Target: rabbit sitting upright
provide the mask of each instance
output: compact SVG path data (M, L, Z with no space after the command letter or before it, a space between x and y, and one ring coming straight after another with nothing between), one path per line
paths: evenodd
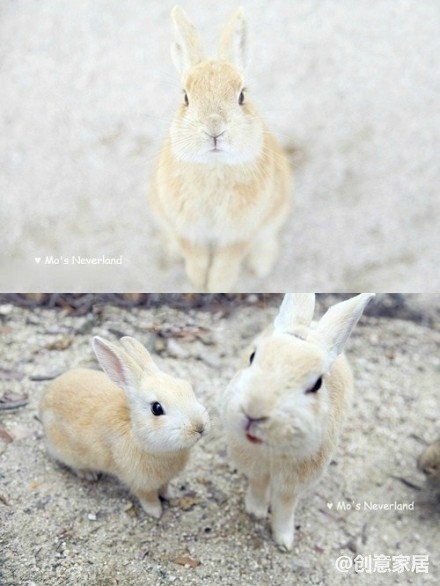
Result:
M281 549L292 550L294 538L294 513L299 496L323 474L335 447L348 406L352 388L352 374L342 350L351 332L373 294L362 294L333 306L316 324L312 323L315 299L313 294L286 294L273 325L262 333L253 343L246 356L246 363L230 382L222 398L221 411L227 434L230 456L249 481L245 503L247 512L258 518L265 518L270 505L272 534Z
M121 338L122 348L95 336L92 346L105 373L89 369L76 369L68 371L52 381L44 393L40 403L39 416L44 428L48 452L56 459L68 466L81 477L94 479L99 471L113 474L126 484L139 499L146 513L156 518L162 515L162 506L158 496L166 496L168 482L184 468L189 457L190 449L209 429L209 420L206 410L197 400L189 383L164 373L156 365L143 345L130 336Z
M245 18L242 8L232 16L221 35L217 59L206 59L197 32L180 7L175 7L172 12L175 40L172 46L172 57L181 76L183 97L155 166L150 193L150 207L167 240L171 253L184 258L188 278L197 289L213 292L229 292L236 283L242 262L246 260L251 270L261 278L269 273L277 257L279 231L286 220L291 207L291 191L290 168L285 154L252 105L244 80L248 49Z

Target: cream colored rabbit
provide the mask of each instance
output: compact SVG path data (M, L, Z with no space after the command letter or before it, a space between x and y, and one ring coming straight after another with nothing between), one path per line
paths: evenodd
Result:
M373 294L362 294L333 306L317 324L312 324L315 300L313 294L287 294L284 299L273 326L257 338L247 354L247 362L229 384L222 399L221 413L228 439L230 456L249 481L246 497L246 511L258 518L265 518L270 505L273 537L283 550L292 550L294 537L294 513L299 495L322 475L335 448L352 390L352 374L345 357L341 354L346 341Z
M80 477L95 478L98 471L116 475L139 499L145 512L157 519L162 515L162 506L158 496L166 496L168 482L186 466L191 447L209 430L209 420L206 410L197 400L188 382L165 374L156 366L147 350L135 338L125 337L121 339L123 349L96 336L93 340L93 348L100 363L106 374L95 370L79 369L69 371L52 381L41 399L39 416L45 431L48 452L56 459L73 469Z
M278 255L278 234L291 208L290 168L286 156L253 107L244 83L244 75L247 58L246 25L242 8L234 14L222 32L217 60L206 59L196 31L181 8L175 7L172 12L175 40L172 46L172 57L181 76L183 98L155 167L150 194L151 209L167 239L170 251L184 258L188 277L198 290L227 292L233 288L237 280L242 262L246 259L249 266L257 276L263 277L269 273Z

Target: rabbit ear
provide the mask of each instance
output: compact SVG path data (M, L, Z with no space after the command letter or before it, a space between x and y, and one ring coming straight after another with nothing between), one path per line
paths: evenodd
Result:
M203 58L203 51L198 34L195 28L188 19L183 9L179 6L175 6L171 12L171 16L174 28L174 41L171 46L171 55L175 65L179 72L182 76L193 66L198 64Z
M244 9L241 7L234 13L224 28L220 38L218 53L219 59L230 62L237 66L240 70L244 71L248 63L247 25L244 14Z
M291 293L285 295L279 310L279 312L274 321L275 330L284 333L295 333L296 328L308 328L313 318L315 303L315 294L295 294Z
M157 373L159 369L153 360L150 354L147 350L139 341L132 337L127 336L120 338L120 342L127 353L141 368L145 372L149 374Z
M92 347L101 366L105 372L114 383L125 391L130 396L136 393L139 387L142 376L142 368L128 354L111 343L95 335L92 341Z
M343 350L346 342L352 331L362 314L367 304L375 294L373 293L363 293L343 302L338 303L332 307L326 312L317 325L316 331L322 336L325 348L328 353L328 358L327 365L329 369L336 358Z

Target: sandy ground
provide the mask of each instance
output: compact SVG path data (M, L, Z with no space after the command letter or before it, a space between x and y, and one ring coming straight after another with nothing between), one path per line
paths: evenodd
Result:
M271 278L262 282L243 272L237 291L321 290L439 291L440 283L438 268L439 241L436 226L440 172L437 157L440 121L437 57L440 52L440 8L437 0L373 0L358 1L274 0L270 2L243 1L250 22L253 60L247 85L265 119L287 149L296 151L295 211L284 232L282 254ZM181 96L179 82L169 56L169 13L176 0L75 0L4 0L0 6L0 188L1 240L0 291L98 291L188 291L181 264L164 267L161 242L153 228L147 204L151 164L168 129L170 118ZM238 3L188 0L183 4L213 52L219 28ZM46 256L71 260L71 256L122 258L122 266L103 267L44 265Z
M360 584L412 584L439 583L439 533L440 497L428 488L415 463L425 444L439 437L440 332L422 323L379 317L363 317L347 346L356 381L355 399L339 447L325 477L300 504L296 516L296 541L292 555L280 553L271 539L267 523L250 520L243 509L245 479L229 464L223 430L216 416L216 400L235 370L240 352L275 313L275 307L247 303L230 312L183 312L166 308L124 310L102 305L80 318L45 309L28 310L1 304L2 359L0 400L7 393L28 394L29 404L14 410L0 410L0 584L9 586L102 585L191 584L227 585L354 584L353 571L341 575L335 568L335 560L342 555L429 555L429 574L360 574L355 577ZM48 378L78 365L97 367L88 342L95 333L114 339L124 334L135 335L155 352L158 363L172 373L188 378L210 411L214 424L212 434L195 448L188 468L172 483L174 495L160 522L146 517L135 500L114 478L104 477L94 484L79 479L49 459L45 452L41 427L36 418L38 402ZM415 503L413 512L336 510L338 503ZM191 569L176 562L179 557L189 557L200 564Z

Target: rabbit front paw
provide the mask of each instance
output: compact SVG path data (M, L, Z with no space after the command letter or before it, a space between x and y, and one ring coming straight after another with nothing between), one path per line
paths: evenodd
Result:
M257 492L250 486L247 491L245 499L245 504L246 512L257 519L262 519L266 518L268 511L268 504L269 506L267 491L264 490Z
M163 512L162 505L156 493L154 497L145 498L139 497L140 502L143 509L148 515L158 520L162 515Z
M258 240L251 248L246 260L247 266L256 277L263 278L269 275L274 265L279 254L279 246L276 238L272 236L272 239L262 240L263 241Z
M273 529L273 537L279 548L283 552L288 552L292 551L293 547L294 539L294 534L290 529L285 529L278 531Z

